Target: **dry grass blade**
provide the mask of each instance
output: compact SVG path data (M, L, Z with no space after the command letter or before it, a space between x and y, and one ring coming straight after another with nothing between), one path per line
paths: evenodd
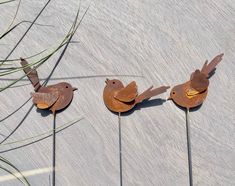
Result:
M14 2L16 0L8 0L4 1L0 1L0 5L2 4L11 3L9 2Z
M51 171L51 167L46 167L44 168L33 169L29 170L20 172L22 173L22 175L24 175L26 177L33 176L41 174L50 172ZM17 173L16 172L14 176L10 174L11 175L6 175L0 176L0 183L3 182L4 182L17 179L19 178L23 178L22 177L21 174Z
M25 20L23 21L22 21L18 23L13 26L0 36L0 40L4 37L10 33L19 26L24 23L28 23L32 24L33 22ZM38 23L34 23L34 25L41 26L47 26L54 27L51 25L42 24ZM3 61L5 64L6 61L10 61L8 60L0 60L1 64Z
M47 2L40 11L35 18L26 31L16 44L10 52L6 57L5 59L6 61L18 46L23 39L32 27L36 21L40 16L45 9L49 4L51 1L52 0L48 0ZM4 62L4 60L0 65L1 66Z
M10 142L3 144L1 144L1 146L5 146L17 144L15 147L12 147L5 150L0 151L0 153L4 153L7 152L27 146L31 144L33 144L42 140L50 137L51 136L52 136L54 130L50 130L48 131L43 133L30 137L20 140ZM57 133L58 133L72 126L78 122L84 119L85 118L80 118L78 119L77 119L68 123L64 124L61 126L56 128L55 131ZM24 143L25 142L27 143Z
M11 162L4 158L0 156L0 162L4 163L6 166L7 167L3 166L0 166L0 170L1 169L7 172L18 179L21 182L25 185L27 186L31 186L30 185L27 179L26 178L17 167L12 164ZM17 176L16 172L17 173L19 173L17 174L21 176Z
M69 43L72 37L75 33L85 16L89 8L89 6L86 10L79 22L78 21L78 16L80 11L80 7L79 5L79 9L76 15L76 17L68 33L64 38L60 44L50 53L46 56L35 62L31 63L28 65L24 67L18 67L14 69L3 71L5 72L0 72L0 76L5 76L22 70L22 69L27 67L30 66L37 65L32 69L36 69L49 59L52 56L60 49L65 45ZM25 77L27 75L24 75L22 76L8 85L4 87L0 88L0 92L4 91L5 90L13 85Z
M21 1L22 0L19 0L19 2L17 6L16 11L9 25L6 30L2 35L1 33L0 39L4 37L2 36L6 34L5 33L9 31L14 22L16 18L20 7Z
M16 173L14 173L6 168L2 166L0 166L0 170L1 169L8 173L14 177L22 183L25 184L17 175L16 177Z
M82 17L79 22L77 22L80 9L80 5L74 23L71 27L67 35L63 41L62 42L63 46L65 43L66 45L58 59L54 67L50 73L48 77L44 82L42 85L43 86L45 86L48 82L50 78L57 66L61 60L72 38L76 30L83 19L89 8L89 6L86 11ZM20 127L31 111L33 107L33 104L23 118L15 128L16 129L13 129L11 133L4 138L0 143L1 144L5 142L10 136L14 134L16 130ZM11 84L6 87L3 88L5 89L9 88ZM21 108L18 108L18 109L12 113L11 115L16 112L18 112L16 111ZM36 66L34 69L35 69L38 67ZM22 78L26 76L25 74ZM18 81L19 81L19 79L15 80ZM0 90L0 92L2 91L4 90ZM8 117L9 116L5 117L8 118ZM13 83L14 85L14 82ZM5 118L4 119L5 121Z
M24 57L24 59L30 59L40 55L46 51L48 50L46 49L42 50L42 51L27 57ZM12 62L20 61L20 58L16 59L10 59L6 61L9 62L7 63ZM1 63L3 60L0 60ZM5 62L4 65L6 65ZM11 64L13 63L9 63Z

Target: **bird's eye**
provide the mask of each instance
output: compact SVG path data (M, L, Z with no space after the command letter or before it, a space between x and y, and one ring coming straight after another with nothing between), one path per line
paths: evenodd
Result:
M175 93L176 92L172 92L173 96Z
M115 82L111 82L114 84L115 84Z
M65 87L68 88L68 86Z

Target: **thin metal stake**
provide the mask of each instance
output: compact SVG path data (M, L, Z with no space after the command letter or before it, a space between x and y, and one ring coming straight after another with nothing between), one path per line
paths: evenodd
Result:
M119 158L120 172L120 186L124 185L122 183L122 148L121 133L121 114L119 111L118 117L119 131Z
M191 134L190 133L189 118L189 110L187 107L186 114L186 125L187 141L188 157L188 161L189 177L189 185L192 186L193 186L193 178L192 167L192 163L191 148L191 142L190 138Z
M54 117L53 122L53 142L52 157L52 186L56 186L55 185L56 170L55 172L56 165L56 115L57 114L53 113Z

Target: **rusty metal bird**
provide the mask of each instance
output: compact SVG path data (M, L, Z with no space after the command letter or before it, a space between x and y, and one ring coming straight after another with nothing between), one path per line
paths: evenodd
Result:
M215 71L217 65L221 62L223 56L223 52L222 54L218 55L208 64L208 61L206 61L201 70L197 69L196 71L191 74L190 80L182 84L176 86L172 88L170 95L169 100L173 100L176 104L180 106L188 109L196 107L202 104L203 102L206 98L208 92L209 80L210 75Z
M106 79L106 85L103 92L103 99L105 104L108 109L114 112L117 112L118 114L119 137L119 156L120 178L120 185L122 186L123 181L122 176L122 150L121 129L121 113L126 112L132 109L136 104L141 103L141 102L159 94L166 92L168 88L171 88L168 86L164 86L157 88L153 89L153 86L152 86L141 94L138 94L137 86L135 81L132 82L125 87L121 81L116 79L111 79L113 80Z
M162 86L158 88L152 89L154 87L152 86L141 94L138 95L138 92L136 82L134 81L129 84L125 87L124 86L122 82L116 79L111 80L107 79L106 81L106 85L103 92L103 99L105 104L110 111L121 113L126 112L132 109L136 104L140 103L144 100L148 99L152 97L160 94L166 92L168 88L171 88L168 86Z
M33 99L33 103L40 109L49 109L55 116L55 112L61 110L65 108L69 105L73 98L73 91L78 89L73 87L68 83L64 82L62 82L57 84L44 87L40 83L37 72L35 69L30 68L28 63L25 59L21 58L21 65L26 68L23 69L25 73L31 82L34 87L35 93L31 93L31 95Z

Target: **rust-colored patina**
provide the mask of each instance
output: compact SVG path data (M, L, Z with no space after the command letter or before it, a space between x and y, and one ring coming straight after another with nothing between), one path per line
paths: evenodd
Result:
M35 93L31 93L31 95L33 99L34 104L40 109L47 109L51 110L54 115L56 111L57 111L61 110L65 108L69 105L73 98L73 91L78 89L73 87L68 83L64 82L63 82L53 85L47 86L45 87L40 84L37 72L29 67L26 67L28 63L25 59L21 58L21 65L25 68L23 69L26 74L34 87L35 91Z
M208 65L208 61L206 61L201 70L197 70L191 74L190 80L185 83L176 86L172 88L169 99L172 99L176 104L180 106L188 109L197 107L197 106L201 105L206 98L208 91L209 81L208 79L210 75L215 69L218 64L222 60L223 54L216 56Z
M139 96L138 94L136 82L134 81L129 84L125 87L124 86L122 82L116 79L111 80L107 79L106 81L106 85L103 92L103 96L104 102L108 109L114 112L122 113L130 110L137 104L145 100L162 93L166 92L167 89L171 87L167 86L163 86L155 89L151 89L154 87L152 86L141 94Z

